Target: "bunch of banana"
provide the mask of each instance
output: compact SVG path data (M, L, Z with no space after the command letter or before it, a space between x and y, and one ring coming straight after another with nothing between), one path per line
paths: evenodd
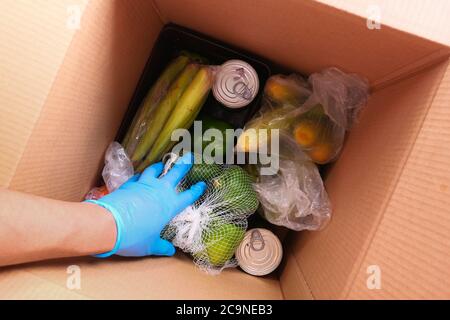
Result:
M166 68L149 92L134 120L124 140L123 144L137 171L141 172L149 165L161 159L164 154L176 143L171 140L172 132L177 129L187 129L191 126L207 97L213 82L213 75L210 67L198 64L192 61L192 58L182 54Z
M133 153L143 133L152 117L152 115L155 111L157 105L161 98L168 90L170 85L182 70L186 67L190 60L187 56L181 55L169 64L151 88L138 110L126 135L122 143L122 144L130 157Z

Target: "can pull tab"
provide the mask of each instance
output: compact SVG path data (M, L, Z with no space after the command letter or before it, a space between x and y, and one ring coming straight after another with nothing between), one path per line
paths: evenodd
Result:
M166 175L167 173L172 167L178 159L179 157L177 154L173 153L168 153L164 155L162 161L164 163L164 167L163 171L160 176L160 178Z
M248 78L245 72L244 68L238 68L234 70L236 71L234 72L239 76L233 77L236 82L233 86L233 92L235 95L247 100L251 101L253 98L253 89L255 88L249 87L249 83Z
M250 238L250 245L252 250L257 251L261 251L263 250L265 246L265 242L259 230L257 229L253 230L252 230Z

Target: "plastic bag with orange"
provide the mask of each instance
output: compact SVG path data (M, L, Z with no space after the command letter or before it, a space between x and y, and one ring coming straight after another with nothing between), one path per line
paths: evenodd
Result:
M251 129L259 130L264 129L268 130L279 129L292 137L298 145L315 163L322 164L328 163L336 159L342 147L346 131L350 129L362 107L366 104L369 88L367 81L355 74L347 74L336 68L330 68L311 75L306 82L301 76L294 74L288 76L276 75L268 79L264 89L264 101L260 112L247 124L243 133L239 138L236 148L238 152L257 152L259 141L250 135ZM260 137L259 133L253 136Z
M347 74L335 68L331 68L311 75L306 82L301 76L293 74L288 76L276 75L268 79L264 89L264 100L260 111L245 127L236 144L236 152L263 154L268 150L271 156L278 160L277 170L269 175L263 173L263 165L259 163L253 166L248 166L250 172L254 177L253 186L258 195L261 204L260 213L269 222L295 230L318 230L324 226L331 216L331 206L316 164L326 164L336 159L342 147L346 131L352 126L368 97L368 82L354 74ZM277 135L272 134L274 130L279 130ZM277 144L277 148L272 147Z

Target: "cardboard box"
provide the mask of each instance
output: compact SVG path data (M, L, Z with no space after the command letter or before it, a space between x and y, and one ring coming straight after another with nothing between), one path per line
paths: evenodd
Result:
M271 1L135 0L131 1L57 0L16 1L7 0L0 3L0 50L1 98L0 138L0 185L13 189L64 200L79 201L95 183L102 165L104 150L115 135L156 37L164 24L174 22L238 46L306 74L331 66L362 74L370 80L372 91L371 99L358 124L350 134L340 158L333 166L325 181L334 209L332 221L324 231L292 233L285 242L285 260L279 274L264 278L253 277L238 270L228 270L215 277L205 275L197 269L187 257L132 259L113 258L106 261L89 258L63 260L3 268L0 272L0 298L156 298L295 299L450 298L450 39L447 18L450 8L448 1L377 1L299 0ZM82 275L81 290L70 290L66 285L69 265L79 265ZM381 30L376 22L381 16ZM370 19L364 16L368 7Z

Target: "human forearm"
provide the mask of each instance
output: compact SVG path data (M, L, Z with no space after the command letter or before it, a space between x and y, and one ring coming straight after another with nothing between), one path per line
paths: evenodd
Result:
M90 255L109 251L113 248L116 236L116 226L113 218L107 210L90 203L76 203L54 200L6 190L0 190L0 266L53 258Z
M112 255L131 256L138 257L152 255L172 256L175 252L175 247L167 240L161 238L161 230L179 213L199 199L208 186L202 181L179 193L177 187L192 166L194 157L189 153L180 158L166 174L162 176L164 166L162 162L153 164L142 173L132 177L119 188L98 200L81 203L75 203L53 200L0 189L0 266L53 258L101 254L96 256L104 258Z

